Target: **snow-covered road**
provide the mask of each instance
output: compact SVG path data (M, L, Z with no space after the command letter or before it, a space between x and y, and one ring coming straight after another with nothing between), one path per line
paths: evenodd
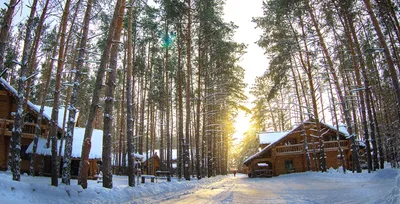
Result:
M249 179L243 175L239 175L236 177L228 177L220 181L200 188L192 192L185 191L181 193L176 192L172 192L162 196L163 197L154 197L145 199L140 202L149 203L153 202L162 203L192 203L190 204L222 203L285 203L284 199L279 196L271 187L265 186L260 182L254 186L253 182L257 180L261 182L261 179Z
M287 175L271 178L260 178L250 179L243 174L236 177L227 177L217 182L192 190L185 190L177 192L171 192L163 195L145 198L140 201L135 201L132 203L183 203L194 204L227 203L312 203L385 203L390 202L390 196L393 196L391 192L395 185L395 179L397 174L397 170L383 170L373 174L341 174L333 172L323 173L313 173L311 172Z
M171 183L164 180L152 183L147 181L145 184L139 183L134 187L127 186L127 176L113 176L114 189L103 188L101 183L90 179L88 189L82 189L74 179L69 186L62 184L58 187L50 186L50 177L31 177L24 174L21 178L21 182L12 181L12 176L10 172L0 172L0 204L23 203L35 204L58 203L62 204L81 203L99 204L108 203L125 203L129 204L166 203L204 204L237 203L245 204L256 203L290 203L311 204L328 203L342 204L346 203L367 204L371 203L400 204L400 179L399 170L390 168L371 173L364 172L360 174L349 173L345 174L332 169L325 173L315 172L296 173L270 178L249 178L245 175L239 174L235 177L231 175L206 178L200 180L194 179L190 181L180 180L173 176Z

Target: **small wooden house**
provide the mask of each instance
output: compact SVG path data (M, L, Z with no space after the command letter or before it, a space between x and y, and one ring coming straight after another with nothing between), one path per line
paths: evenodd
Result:
M281 174L285 174L295 172L303 172L308 171L308 166L306 156L308 152L311 164L310 168L312 171L316 171L320 163L320 139L315 135L318 135L315 122L307 121L294 128L293 130L287 132L259 133L261 151L248 158L244 163L248 168L248 174L250 177L261 176L277 176ZM342 165L338 150L341 148L345 162L346 167L350 166L351 157L350 142L347 131L344 127L340 127L339 133L335 127L322 123L320 132L323 138L324 151L326 156L326 164L327 168L337 168ZM308 147L305 149L305 138Z
M161 161L156 151L153 155L143 162L142 166L143 168L143 174L152 175L156 175L156 171L162 170L161 169Z
M148 174L147 171L149 171L149 174L154 175L155 175L155 172L159 170L164 170L162 169L161 168L161 160L159 156L157 155L160 155L160 151L159 149L155 149L153 155L149 156L150 157L146 160L147 155L144 152L143 158L144 160L142 164L144 174ZM172 176L173 175L176 173L177 166L178 150L176 149L172 149L171 153L171 157L170 161L171 167L169 170ZM164 154L166 158L167 157L167 153L165 148L164 150ZM153 164L153 170L150 169L152 164ZM165 166L167 162L165 159Z

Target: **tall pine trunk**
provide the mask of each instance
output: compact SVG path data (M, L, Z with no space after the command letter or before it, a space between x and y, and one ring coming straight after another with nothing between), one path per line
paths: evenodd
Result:
M117 21L115 30L109 30L114 33L113 44L111 48L108 78L106 82L105 106L104 111L104 119L103 142L102 160L103 174L103 187L108 188L112 188L113 186L112 178L111 159L112 136L113 123L114 95L114 91L116 84L116 74L118 55L119 44L122 28L124 13L125 6L126 0L122 0L118 12L117 17ZM127 143L133 142L128 140Z
M62 17L60 27L60 39L57 66L56 80L55 84L54 99L50 125L49 136L51 139L52 164L52 174L51 185L58 186L59 167L58 158L57 148L58 132L57 133L58 125L58 115L60 103L59 99L61 94L61 77L63 69L64 63L64 59L65 49L64 49L66 37L66 30L69 12L69 9L71 1L67 0L65 6Z
M73 138L75 123L75 118L77 110L75 106L77 102L78 96L79 87L82 73L81 72L84 62L85 55L89 29L92 5L92 0L88 0L86 7L86 9L80 41L77 47L78 55L75 67L75 76L73 84L73 87L70 104L68 109L69 111L67 127L67 132L65 142L65 150L63 164L63 172L62 179L66 185L70 185L70 181L71 175L70 173L71 169L71 164L72 146Z
M301 59L303 67L305 71L308 78L309 88L311 92L311 99L312 103L313 113L308 113L313 116L314 116L314 118L316 123L317 137L320 137L320 135L321 128L318 116L318 111L316 103L315 91L314 86L312 75L312 65L311 65L307 42L304 39L303 44L304 42L305 53L306 63L303 62L303 59ZM315 168L318 172L319 168L318 163L317 164L318 158L317 160L316 146L314 141L314 137L315 136L311 135L312 141L314 161ZM302 34L305 35L305 33L303 21L301 17L300 18L301 28L302 30ZM321 146L321 138L320 138L320 142L319 144L321 149L323 149L323 140ZM322 163L321 164L321 168L323 168Z
M183 90L182 91L183 81L183 71L181 65L181 54L182 50L181 45L181 39L182 33L180 25L178 25L179 29L178 40L178 64L177 62L178 70L178 82L177 86L178 98L178 146L178 160L177 164L178 172L178 178L182 178L182 171L184 164L185 166L184 157L184 143L183 122L183 98L182 94Z
M371 150L369 139L369 131L367 121L366 109L365 104L365 97L363 85L361 82L361 78L360 69L357 62L356 54L353 41L349 28L347 19L345 17L345 23L344 21L343 25L345 29L345 33L348 40L348 46L350 50L353 67L356 79L356 84L358 89L362 89L358 91L357 91L360 102L361 116L362 123L364 135L364 138L366 142L366 147L367 159L368 169L369 173L372 169L372 165Z
M370 130L371 134L371 141L372 145L373 157L374 170L375 170L380 167L379 166L378 157L377 159L378 153L375 132L375 127L376 127L378 131L378 124L374 119L372 114L373 108L372 102L369 96L370 94L371 96L371 90L370 86L369 77L367 73L367 66L365 62L363 57L359 57L361 72L363 78L365 90L365 97L366 107L369 123ZM354 29L353 19L350 14L347 19L348 20L349 30L354 41L354 45L357 55L362 55L362 53L359 42L357 36L355 28Z
M165 75L165 91L164 106L166 114L165 121L165 126L167 145L167 151L166 158L167 156L166 163L167 167L166 167L169 171L170 165L170 138L169 129L170 123L169 125L170 120L169 115L169 69L168 65L169 61L169 49L168 44L165 49L165 67L164 71ZM165 30L167 37L168 35L168 26L167 19L165 24L166 28ZM164 157L162 149L160 145L160 155L162 158ZM164 162L163 159L162 162ZM161 166L164 167L164 165Z
M196 174L198 179L201 179L200 154L200 118L201 114L200 110L201 106L201 82L202 66L201 68L202 62L202 54L201 45L202 47L201 41L202 37L200 36L199 35L198 50L198 71L197 98L196 102L197 100L196 115L197 113L196 120L195 136L196 156ZM201 35L201 33L198 34Z
M186 115L185 136L185 161L184 172L185 178L186 180L190 180L190 174L189 169L190 161L189 157L190 135L190 98L191 90L190 92L191 76L191 0L188 0L188 11L187 34L186 38L187 42L187 60L186 81Z
M91 146L91 140L93 129L93 124L99 104L103 80L106 68L110 58L110 49L114 42L113 43L116 27L117 29L117 22L119 19L119 12L120 8L125 6L125 0L118 0L116 3L112 20L109 29L106 44L100 60L100 64L97 72L95 86L93 93L92 100L90 107L89 114L86 124L84 137L84 141L82 145L82 149L81 158L79 169L78 184L80 184L83 188L87 188L87 171L88 167L90 150ZM108 136L111 137L111 135Z
M383 49L383 50L388 67L393 86L395 90L397 103L396 106L397 106L397 110L398 118L399 118L398 122L400 122L400 87L399 85L397 72L395 68L394 62L387 44L385 40L385 37L382 31L378 21L372 8L370 0L363 0L371 20L375 30L378 36L378 39L379 43Z
M307 134L305 130L306 130L304 122L305 122L303 116L303 109L301 100L301 96L299 92L299 89L295 72L294 73L294 69L292 65L292 58L290 58L290 62L291 64L290 66L293 77L296 92L297 100L299 108L300 121L303 127L303 129L301 135L302 136L304 137L303 142L303 149L304 157L306 158L307 170L310 171L311 169L311 162L310 155L308 149L308 138ZM297 35L296 37L296 42L297 40Z
M22 130L24 121L23 116L24 116L25 98L24 100L25 93L25 89L26 73L28 66L29 55L31 47L32 34L33 26L33 22L37 4L38 0L34 0L32 4L30 15L27 21L26 27L26 31L24 41L23 53L21 61L19 63L20 67L20 71L18 80L17 99L16 112L14 116L14 123L12 131L11 144L12 160L12 164L11 168L13 176L13 180L20 181L20 164L21 142Z
M133 116L132 112L133 108L132 101L132 76L133 78L132 71L133 67L132 40L132 14L133 16L132 8L134 4L134 0L131 0L129 4L128 11L128 22L127 20L128 25L127 49L127 76L126 87L127 109L127 134L128 156L128 185L132 187L135 186L134 165L134 153L135 147L133 141Z
M36 62L36 57L42 29L45 18L47 11L49 0L46 0L45 5L42 11L42 13L39 20L38 26L35 32L35 37L34 44L32 49L33 49L30 59L30 64L32 71L34 66ZM32 153L30 161L30 175L34 176L35 172L35 161L37 148L38 138L40 137L41 133L41 128L40 128L43 112L41 108L40 110L35 128L35 134L33 144ZM43 87L42 85L40 89L39 100L39 104L43 104L43 99L47 94L48 90L47 89L49 82L48 84L48 79ZM28 100L29 95L29 91L26 92L27 96L26 103ZM50 73L46 73L49 74L46 76L50 77L51 75Z
M33 43L32 48L30 52L30 56L28 66L28 75L33 74L35 73L33 73L36 63L37 53L39 45L40 40L42 33L43 26L46 15L49 2L49 0L46 0L45 5L42 11L41 15L39 19L38 25L35 31L35 37ZM30 97L30 92L32 81L33 81L31 77L30 77L27 82L26 89L26 99L25 97L26 102L25 105L27 104L27 100L28 102Z
M45 77L45 83L41 88L40 94L39 97L39 103L41 107L38 114L37 123L35 127L35 133L33 142L32 153L30 163L30 173L33 177L34 176L36 163L35 165L36 156L38 141L39 137L42 135L41 128L41 126L40 128L42 122L45 103L47 94L48 94L52 70L52 67L47 65L50 61L50 56L48 60L46 60L45 67L47 67L46 73L44 73ZM41 158L44 160L44 157ZM41 173L38 174L41 175Z

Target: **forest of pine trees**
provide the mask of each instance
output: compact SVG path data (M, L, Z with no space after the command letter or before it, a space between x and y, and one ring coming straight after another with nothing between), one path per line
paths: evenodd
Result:
M85 127L85 133L79 170L78 183L86 189L89 156L93 129L103 129L102 171L104 188L113 188L112 174L127 174L129 186L135 186L134 153L145 154L147 161L158 148L162 171L172 171L172 149L178 151L176 176L188 180L227 174L232 162L239 168L247 157L258 151L257 133L263 131L286 131L305 121L321 121L336 126L345 125L352 141L352 171L360 172L363 167L370 172L384 167L384 161L391 162L393 167L399 167L400 157L400 89L399 84L400 64L400 35L399 12L400 0L260 0L265 15L253 18L254 25L263 31L257 44L263 48L270 63L262 76L257 77L250 91L255 97L252 110L252 125L238 148L231 152L234 119L246 100L244 77L245 71L238 63L247 46L233 41L236 26L223 20L223 0L34 0L30 2L19 0L9 0L0 11L0 75L18 91L10 147L9 164L14 180L20 181L21 138L28 100L42 107L36 122L41 125L44 106L53 107L46 143L52 151L52 167L62 166L61 173L58 168L52 168L51 184L58 187L58 178L62 176L62 182L69 185L71 177L71 156L74 127ZM68 107L69 115L64 114L63 125L65 132L60 138L57 133L59 107ZM323 142L321 138L319 147L321 154L319 169L326 172ZM37 141L42 132L37 125L32 158L35 158ZM316 123L315 130L322 136L320 123ZM65 140L66 146L57 146L57 140ZM150 165L141 171L150 172L154 166ZM65 155L60 159L61 149L65 149ZM30 167L35 166L35 159L31 159ZM75 122L77 110L80 116Z
M257 131L286 131L307 120L327 122L335 126L346 125L352 141L353 164L350 170L360 172L363 167L370 172L384 167L384 161L391 162L392 167L399 167L400 90L399 86L400 56L400 36L399 11L400 1L394 0L328 0L324 1L308 0L264 0L263 5L264 14L260 17L254 17L253 21L263 32L257 43L265 51L270 63L263 75L257 78L251 91L256 98L253 102L252 129L248 131L239 151L236 152L239 163L257 151ZM320 170L325 171L324 159L321 155ZM319 122L314 129L320 132ZM324 145L320 145L321 153Z
M71 156L74 127L85 127L85 132L79 171L78 182L83 188L87 187L88 160L93 129L103 129L102 171L104 188L112 188L112 174L128 174L129 186L135 186L133 153L146 154L148 158L153 155L155 149L160 149L161 170L170 171L172 167L172 149L178 149L177 176L186 180L228 174L228 153L232 145L233 123L238 111L243 108L240 104L246 100L244 93L244 69L237 64L245 50L245 45L232 41L236 25L222 21L223 1L217 0L66 0L62 1L44 0L25 1L10 0L0 12L0 75L18 91L17 106L11 144L10 164L14 180L20 180L21 131L23 127L27 100L42 107L37 122L41 124L44 106L53 107L47 144L52 151L52 167L63 166L60 173L58 168L52 168L51 185L58 186L58 178L62 176L62 182L69 185L71 177ZM58 107L68 107L69 114L63 116L65 135L57 136ZM32 159L36 152L37 141L42 130L37 125ZM57 140L65 140L66 146L57 147ZM61 148L66 150L61 161L60 156ZM77 110L80 116L75 122ZM36 165L33 158L30 166ZM35 175L32 167L31 176Z

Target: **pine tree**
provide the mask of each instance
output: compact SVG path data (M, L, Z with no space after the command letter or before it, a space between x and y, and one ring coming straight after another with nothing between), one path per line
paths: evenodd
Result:
M56 79L54 91L54 99L52 109L51 119L49 131L49 136L51 139L52 164L52 174L51 185L58 186L59 166L58 160L57 145L58 134L57 130L58 126L58 115L60 103L59 98L60 100L61 88L61 76L63 69L65 56L65 51L66 31L68 16L69 14L70 0L67 0L64 9L60 25L60 39L58 57L57 64Z
M77 47L78 54L74 71L75 72L75 76L73 84L73 88L71 97L71 101L68 109L69 111L68 119L67 130L65 145L65 150L63 162L63 170L62 168L63 173L62 177L65 184L70 186L70 182L71 174L70 176L71 166L71 162L72 146L73 138L75 123L75 118L77 110L76 105L78 97L78 91L80 87L83 66L85 55L87 51L87 44L91 14L92 6L93 3L92 0L88 0L86 7L86 9L79 43Z
M109 63L110 57L110 52L111 47L114 43L114 38L117 27L117 24L119 20L119 12L122 6L124 7L124 0L118 0L116 3L113 16L108 32L106 43L103 52L101 56L100 63L99 67L97 71L95 86L93 92L92 101L90 107L89 115L85 127L84 142L82 146L82 149L78 182L83 188L87 188L87 171L83 170L89 168L84 166L88 164L89 157L91 145L90 141L92 136L93 128L93 124L98 108L99 108L100 94L102 87L103 80L106 69L106 65ZM110 172L108 172L106 181L110 182ZM102 151L107 157L111 156ZM106 135L106 137L111 137L111 135ZM110 188L109 182L107 185ZM103 141L105 138L103 135Z
M105 99L104 118L103 143L102 159L103 175L103 187L108 188L112 188L113 184L112 182L111 161L112 128L113 124L114 93L116 77L116 73L118 52L119 47L118 43L120 39L122 28L125 5L125 0L121 0L119 8L117 14L117 20L115 30L111 30L108 32L114 32L113 39L113 45L111 46L110 57L109 69L106 84L107 88L106 89ZM128 144L133 141L128 140ZM128 116L126 120L129 120ZM129 132L129 127L127 127L127 128Z
M18 64L20 65L20 69L18 83L16 112L14 116L14 123L12 133L11 142L10 140L11 145L12 159L12 164L11 169L13 176L13 180L20 181L20 166L21 140L23 124L24 120L23 121L25 102L25 82L27 79L26 73L28 66L29 53L31 48L32 33L33 27L33 20L36 10L38 0L34 0L32 4L30 14L26 24L26 31L24 40L24 44L21 61Z
M127 33L128 31L127 46L127 79L126 83L127 111L127 131L126 136L127 134L128 156L128 185L132 187L135 186L134 163L134 159L135 147L133 141L133 116L132 111L133 107L132 94L133 93L132 88L132 78L133 76L132 71L133 67L132 38L132 22L133 24L132 17L133 13L132 12L134 4L133 0L129 1L128 14L128 26Z
M190 87L191 83L191 0L188 0L188 6L187 10L188 14L187 29L187 34L186 38L187 42L187 60L186 81L186 89L185 87L186 95L186 102L185 100L186 108L186 116L185 135L185 161L184 172L185 178L186 180L190 180L190 172L189 165L190 161L189 156L190 132L190 107L191 101L190 103L191 93Z

